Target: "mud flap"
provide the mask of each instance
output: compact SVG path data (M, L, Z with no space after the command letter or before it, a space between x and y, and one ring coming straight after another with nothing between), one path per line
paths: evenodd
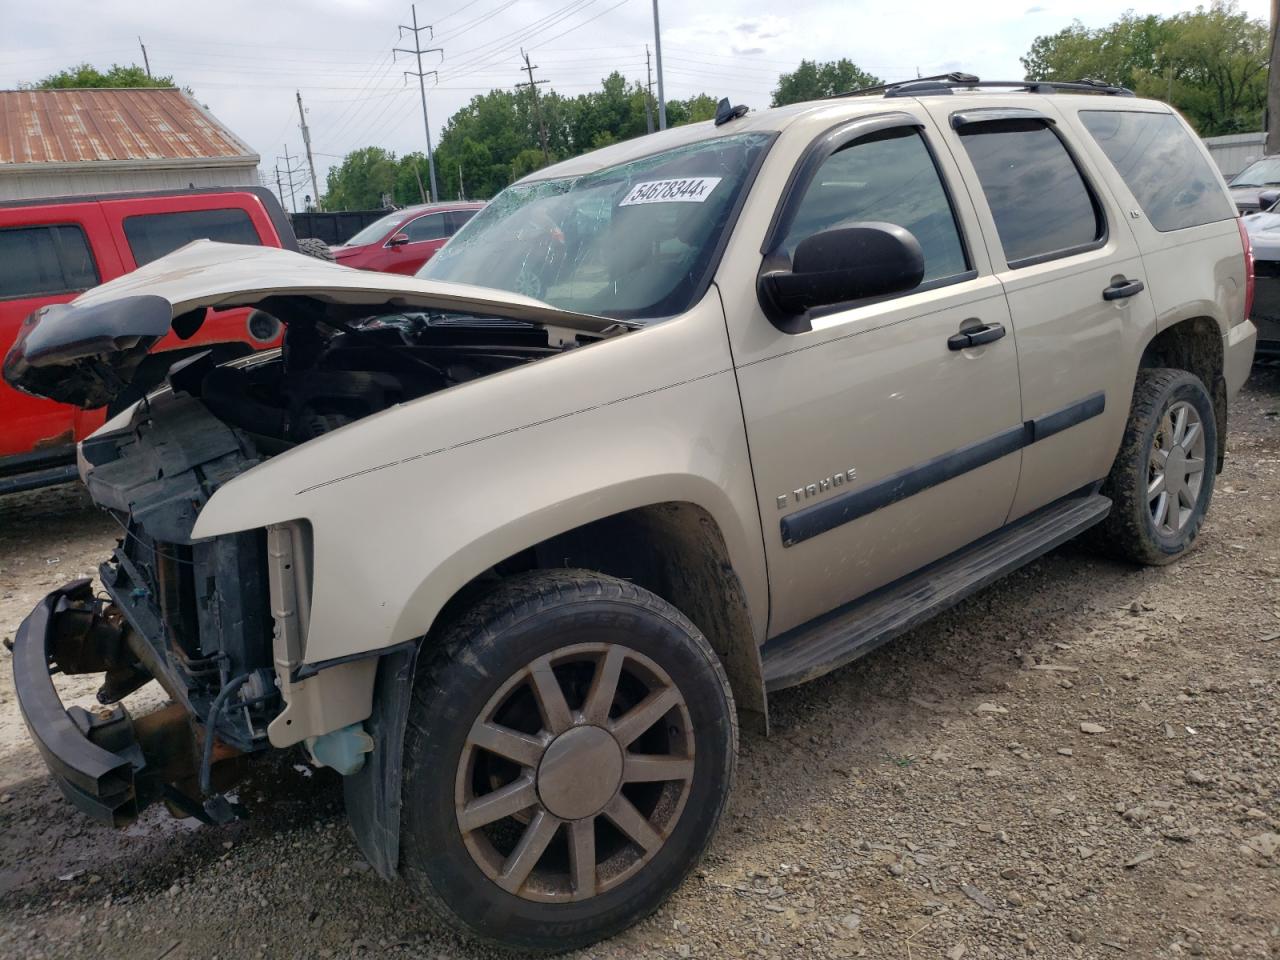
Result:
M344 778L344 797L348 818L359 849L377 873L388 880L394 878L398 871L404 740L418 650L416 646L382 657L379 662L373 697L373 710L365 724L365 729L373 738L374 746L360 772Z

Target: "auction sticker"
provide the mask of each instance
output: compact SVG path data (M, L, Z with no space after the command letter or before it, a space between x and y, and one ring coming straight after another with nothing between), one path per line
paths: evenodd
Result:
M691 177L643 182L635 184L618 206L625 206L652 203L675 202L704 202L717 185L721 182L722 177Z

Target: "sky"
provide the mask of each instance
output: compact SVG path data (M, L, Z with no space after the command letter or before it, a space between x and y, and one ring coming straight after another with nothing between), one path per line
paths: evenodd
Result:
M410 5L402 0L169 0L50 0L39 4L0 0L0 88L10 89L76 63L143 63L138 39L145 43L153 72L192 88L201 103L260 154L262 175L274 186L274 167L303 150L295 92L303 96L321 190L327 169L352 149L375 144L401 154L426 149L418 81L403 74L417 65L391 48L412 46L413 35L398 36L398 25L412 23ZM1077 19L1092 27L1112 22L1127 6L1098 0L989 0L981 6L947 0L798 0L785 4L748 0L701 0L695 4L659 0L666 97L673 100L704 92L755 108L766 108L778 75L805 58L821 61L846 57L887 81L963 69L987 79L1021 79L1020 58L1038 35L1054 33ZM423 69L439 71L427 79L427 100L434 144L447 118L476 94L524 81L520 48L529 51L536 78L568 96L594 89L615 68L630 79L645 80L645 45L653 46L654 26L652 0L440 0L417 5L418 24L434 28L420 33L424 47L443 48L424 57ZM1195 8L1195 2L1154 0L1132 6L1137 14L1171 14ZM1244 0L1240 9L1262 20L1269 15L1267 0ZM301 171L294 174L298 200L310 190Z

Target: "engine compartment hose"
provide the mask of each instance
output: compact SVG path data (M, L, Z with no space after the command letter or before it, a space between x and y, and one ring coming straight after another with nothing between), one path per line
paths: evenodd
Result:
M246 673L233 678L225 684L214 699L206 721L201 765L199 773L199 787L202 796L209 796L211 788L211 771L213 747L217 722L229 698L250 678L250 674Z

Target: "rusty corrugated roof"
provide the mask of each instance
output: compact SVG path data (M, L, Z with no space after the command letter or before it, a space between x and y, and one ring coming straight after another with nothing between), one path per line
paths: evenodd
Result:
M95 89L23 90L0 91L0 164L55 164L103 161L160 162L245 159L257 162L257 155L181 90L170 88L107 88Z

